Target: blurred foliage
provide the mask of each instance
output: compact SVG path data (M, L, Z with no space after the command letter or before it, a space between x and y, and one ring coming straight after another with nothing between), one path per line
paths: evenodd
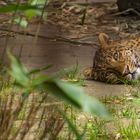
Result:
M22 27L27 27L28 23L28 20L32 20L31 19L38 16L42 18L45 17L46 19L47 12L45 11L44 10L47 5L48 5L49 1L50 0L29 0L23 3L19 2L12 1L14 2L8 2L5 6L1 6L0 9L0 13L16 13L14 17L11 18L14 18L14 23L15 23L21 26Z
M96 99L85 94L83 90L77 85L52 78L49 76L45 75L41 75L35 76L32 78L31 74L33 73L29 71L20 63L20 62L17 58L10 53L8 53L8 55L11 61L11 68L9 72L11 76L15 79L15 84L19 87L20 87L24 89L25 93L30 94L33 90L42 91L46 91L49 93L51 93L58 98L63 100L71 104L77 108L89 113L105 118L109 118L110 117L107 111L102 103L101 103ZM47 65L46 70L48 67Z
M42 75L40 74L41 70L46 70L52 66L50 65L46 66L46 67L34 70L28 71L20 61L13 55L9 52L8 51L8 55L11 61L11 66L9 70L9 74L11 75L14 80L14 85L19 88L22 92L22 96L26 99L34 92L41 96L42 96L42 93L48 94L49 93L58 98L58 99L70 104L78 109L79 109L92 115L95 115L102 118L109 120L112 117L110 115L103 104L96 99L87 95L82 89L81 87L76 84L74 84L70 82L65 82L47 75ZM75 136L77 140L82 140L86 131L87 126L84 127L83 132L78 131L77 127L75 126L74 125L72 121L68 118L64 112L60 112L60 113L64 119Z
M13 77L9 78L8 77L8 82L5 78L4 81L7 81L6 86L5 85L1 88L3 89L0 93L0 103L2 106L6 106L6 108L1 107L3 108L0 110L0 114L4 114L3 120L1 115L0 118L2 120L0 133L1 134L0 139L9 139L10 133L9 131L14 131L12 130L15 129L14 132L15 131L12 135L13 140L19 134L22 129L25 131L21 139L24 138L29 131L32 126L35 122L34 118L32 121L32 114L35 118L36 117L37 113L40 108L40 104L45 103L46 98L49 93L53 95L59 99L64 101L83 111L84 111L93 115L96 115L103 118L107 119L111 118L103 104L101 103L96 99L85 94L83 90L78 85L62 81L58 79L50 77L49 75L41 75L40 72L46 70L52 66L50 65L42 68L30 70L30 71L13 55L9 52L8 51L8 55L9 57L11 62L10 69L8 69L9 74ZM84 139L84 135L86 131L86 125L85 127L82 133L81 133L68 117L62 112L59 114L61 114L73 133L77 139L78 140ZM24 104L26 105L27 102L34 93L36 93L36 98L40 101L39 105L36 101L30 101L31 106L23 112L24 108ZM13 128L19 116L25 121L25 125L21 126L18 128ZM56 123L58 122L57 121L61 120L60 124L58 125L57 123L57 128L62 127L64 123L62 119L57 117L56 119ZM46 126L41 132L47 134L51 126L50 127ZM46 120L47 125L49 125L48 123L53 121L53 115L51 115L49 119ZM61 130L62 129L57 129L54 131L58 132L54 134L55 138L57 135ZM17 105L16 109L11 108L13 105L14 107L16 103ZM26 126L31 120L31 125L27 126ZM23 126L29 127L27 130ZM8 97L6 92L8 89ZM46 137L42 133L42 137ZM35 108L35 111L31 111ZM7 119L7 123L3 123L6 121ZM29 113L26 111L29 110ZM52 124L52 126L55 125L55 124ZM4 96L4 100L3 102L3 98ZM3 130L6 129L6 131ZM10 87L10 92L9 90Z

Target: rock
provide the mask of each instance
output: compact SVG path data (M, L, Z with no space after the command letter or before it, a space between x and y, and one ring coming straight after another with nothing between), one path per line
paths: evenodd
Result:
M119 11L122 11L132 8L138 11L140 11L140 0L117 0L117 3Z

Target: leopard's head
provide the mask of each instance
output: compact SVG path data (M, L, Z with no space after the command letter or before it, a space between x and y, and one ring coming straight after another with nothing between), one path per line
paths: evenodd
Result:
M117 72L120 73L120 76L125 76L130 75L128 76L130 80L133 79L135 79L135 77L139 70L140 69L138 57L136 53L135 52L132 47L128 46L127 47L125 42L123 45L123 41L121 42L115 42L110 40L108 35L104 33L100 33L99 38L100 45L98 50L95 55L93 68L89 68L88 67L88 71L87 76L92 76L94 71L90 69L95 69L99 70L101 69L106 71L108 70L112 70ZM140 71L139 74L140 76Z

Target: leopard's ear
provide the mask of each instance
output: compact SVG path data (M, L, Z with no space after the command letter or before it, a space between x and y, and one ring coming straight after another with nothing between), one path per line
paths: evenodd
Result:
M110 42L109 37L108 35L104 33L100 33L99 36L100 47L103 48L110 46L109 45L109 40Z

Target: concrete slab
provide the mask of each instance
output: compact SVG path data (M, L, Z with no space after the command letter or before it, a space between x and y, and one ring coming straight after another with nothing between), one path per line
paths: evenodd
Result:
M85 89L83 90L87 91L85 92L92 96L94 96L98 98L98 97L100 98L104 98L110 96L118 96L122 95L120 96L127 94L131 92L132 88L131 86L125 85L115 85L107 84L95 81L86 81L87 86L83 88Z

